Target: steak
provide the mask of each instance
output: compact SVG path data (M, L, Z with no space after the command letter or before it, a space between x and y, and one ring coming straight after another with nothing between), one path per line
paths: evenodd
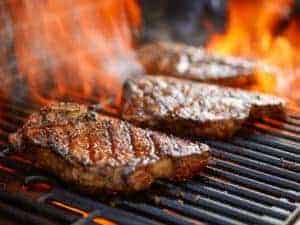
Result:
M211 54L200 48L190 46L181 44L162 42L143 45L138 51L138 58L145 70L145 72L151 75L163 75L185 79L229 86L242 87L242 86L249 87L257 83L258 81L255 72L255 63L235 57L222 57L217 55Z
M103 192L112 193L123 192L127 193L141 190L149 187L154 180L161 178L172 180L183 180L191 177L202 169L208 163L209 155L209 147L204 144L192 142L161 133L139 128L121 120L96 113L90 110L85 106L73 103L59 103L44 108L32 114L22 128L10 136L9 140L13 148L23 152L28 159L32 160L34 165L57 176L68 183L75 184L79 189L89 193L99 193Z
M142 76L128 80L124 86L122 104L122 118L135 124L144 127L149 127L170 132L181 135L189 135L222 139L230 137L239 129L246 120L259 118L264 116L283 117L285 101L280 98L264 94L237 89L222 87L214 85L181 80L173 78L155 76Z

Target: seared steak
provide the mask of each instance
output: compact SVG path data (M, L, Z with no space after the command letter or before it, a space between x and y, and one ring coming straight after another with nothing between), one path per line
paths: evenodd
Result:
M127 81L124 86L123 95L122 118L142 127L150 127L175 133L180 134L217 138L224 138L232 136L241 126L247 118L258 118L264 116L283 116L285 102L280 98L255 92L243 91L239 89L227 88L208 84L198 83L165 77L142 76Z
M146 72L151 75L159 75L159 74L168 76L204 82L238 87L245 86L249 86L257 83L257 78L255 74L255 65L253 62L233 57L223 57L211 54L200 48L190 46L182 44L158 42L158 43L147 44L139 49L138 53L138 57Z
M61 103L42 108L39 112L33 113L23 127L10 136L10 142L15 149L22 150L27 157L32 160L36 166L50 172L65 181L74 184L81 189L91 193L104 192L132 192L147 188L155 180L159 178L174 180L182 180L190 177L199 171L207 164L209 157L209 148L206 144L195 143L157 132L138 128L124 121L98 114L81 105L70 103Z

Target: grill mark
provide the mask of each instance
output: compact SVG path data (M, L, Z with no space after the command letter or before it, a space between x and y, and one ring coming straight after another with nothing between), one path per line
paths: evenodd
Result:
M157 147L156 147L154 142L151 137L151 134L146 133L145 135L145 139L146 137L148 142L149 140L150 145L150 149L151 151L150 155L155 155L156 158L158 156L156 152Z
M91 161L94 162L96 161L96 152L93 146L94 142L94 138L92 138L90 137L94 134L89 134L87 135L88 139L88 153Z
M111 145L111 149L113 157L116 159L116 153L115 144L113 138L113 132L114 132L112 128L113 128L112 123L111 121L107 121L107 129L109 137L109 138Z
M153 134L153 133L149 135L149 137L154 146L154 151L157 156L160 156L160 153L159 155L160 151L159 152L160 149L159 144L158 144L156 139L155 134Z
M156 176L151 177L152 171L146 170L162 160L160 159L171 158L177 158L184 154L173 146L177 143L177 139L172 140L173 137L149 130L138 128L120 120L107 117L100 114L96 119L84 116L74 120L66 114L64 119L68 124L57 126L34 128L41 132L36 135L43 135L43 132L48 132L42 143L44 146L40 152L45 154L41 155L41 162L47 162L43 168L67 182L75 183L84 190L95 192L93 191L107 190L112 193L119 192L136 191L149 186L153 180L163 177L158 171L153 171ZM67 141L73 145L66 145L66 151L64 156L61 151L61 157L57 157L56 153L53 149L56 146L60 147ZM149 174L149 176L137 173L137 176L129 177L132 173L141 169L139 168L146 168L144 172ZM18 131L20 134L31 128L24 128ZM168 176L163 178L172 179L173 173ZM184 151L191 151L191 148L183 148ZM29 136L27 140L31 140L35 136ZM186 146L191 146L191 142L186 142ZM182 173L182 178L189 177ZM100 158L101 152L105 158ZM27 144L22 140L22 145ZM54 147L50 145L58 143ZM53 155L55 158L48 158ZM39 146L34 145L31 147L38 147ZM92 175L97 175L96 179ZM91 189L85 189L87 187L91 187ZM79 141L82 145L78 146ZM177 177L181 176L178 172ZM52 123L55 124L55 118ZM193 169L190 174L194 173ZM30 123L30 119L26 124ZM87 173L88 177L83 173Z
M137 150L138 150L135 145L135 140L134 135L132 129L132 127L127 123L125 123L125 127L128 132L130 138L129 143L132 149L132 152L133 150L135 156L137 156Z

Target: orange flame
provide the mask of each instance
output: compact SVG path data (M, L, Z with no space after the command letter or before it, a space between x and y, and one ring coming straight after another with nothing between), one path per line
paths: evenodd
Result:
M103 0L99 1L89 0L58 0L44 1L10 0L7 4L11 19L15 56L19 74L28 86L30 96L40 103L45 103L60 96L78 96L82 98L93 96L99 99L108 95L120 94L120 87L123 79L128 75L140 70L139 64L134 60L133 37L140 25L140 10L136 0Z
M87 218L89 214L89 213L83 210L73 207L57 201L52 201L51 203L56 206L72 212L80 215L84 218ZM97 224L102 225L117 225L117 224L109 220L102 217L97 217L92 220L92 221Z
M208 50L217 52L221 54L230 54L255 59L265 64L270 65L274 68L277 78L277 82L276 93L281 95L290 97L299 100L300 96L300 72L299 68L300 64L300 39L298 38L300 33L300 20L292 15L293 0L276 0L272 1L264 0L247 0L243 1L235 0L229 0L228 5L228 22L225 34L220 34L214 35L207 45Z

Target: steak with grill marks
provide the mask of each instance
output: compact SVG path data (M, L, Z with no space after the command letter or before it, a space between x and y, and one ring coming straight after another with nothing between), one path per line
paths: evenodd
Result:
M122 105L122 118L142 127L151 127L157 129L175 133L181 135L190 135L204 137L219 138L221 139L231 137L241 126L247 119L254 119L264 116L283 117L285 101L280 98L264 94L237 89L221 87L213 85L181 80L173 78L155 76L141 76L127 81L124 86Z
M151 75L160 75L158 74L174 77L222 85L239 87L246 86L250 86L258 82L255 72L255 63L250 61L234 57L222 57L217 55L211 54L200 48L190 46L181 44L162 42L143 45L138 51L138 58L147 73Z
M38 112L32 114L23 127L15 133L10 135L10 142L14 149L23 151L26 157L33 161L34 165L55 175L89 193L95 193L104 191L109 193L138 191L149 187L154 180L161 178L172 180L183 180L192 176L199 171L207 164L209 157L209 147L204 144L192 142L154 131L138 128L124 121L99 114L89 110L86 106L70 103L60 103L43 108Z

